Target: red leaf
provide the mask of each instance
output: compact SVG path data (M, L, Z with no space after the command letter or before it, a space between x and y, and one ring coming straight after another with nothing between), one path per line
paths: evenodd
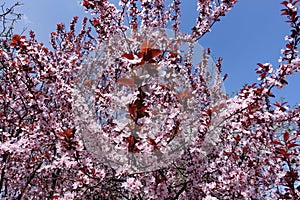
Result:
M280 81L281 84L285 85L289 84L288 83L286 80L282 79Z
M49 153L47 151L45 154L45 157L49 159L50 157Z
M131 135L132 136L130 136L126 138L125 137L125 142L129 143L128 144L128 151L131 152L139 152L139 149L135 146L138 141L135 137Z
M264 68L264 65L260 63L257 63L258 66L262 68Z
M128 112L130 113L131 118L135 121L143 117L148 117L150 116L148 112L147 113L148 106L140 105L141 103L139 100L134 103L129 104L128 108Z
M235 161L239 160L239 157L236 155L234 155L232 156Z
M276 151L277 154L280 154L284 156L288 154L287 153L286 150L285 150L281 148L277 148Z
M274 141L270 142L270 144L279 145L283 146L283 144L281 142L277 141Z
M148 112L147 113L148 106L145 105L144 99L146 95L141 88L140 86L138 89L139 90L139 94L137 95L138 99L136 99L132 104L131 102L128 106L128 110L132 119L136 122L137 122L137 120L143 117L148 117L150 116Z
M158 56L162 53L162 51L158 49L149 49L148 53L144 55L144 59L147 61L148 61Z
M69 129L65 131L65 133L66 137L71 138L73 135L73 129Z
M132 23L132 29L135 30L138 28L138 23L134 23L133 25Z
M121 55L123 56L121 57L124 57L130 60L133 60L134 59L134 55L132 54L125 53Z
M128 110L131 115L131 116L135 116L136 114L136 105L134 104L129 104Z
M138 52L136 55L139 57L137 58L141 58L145 55L144 54L143 52Z
M144 64L143 55L144 57L143 53L139 52L135 54L131 54L127 53L122 54L122 58L123 57L131 61L133 61L134 64L138 65L142 65Z
M159 149L158 145L155 141L155 139L150 138L146 138L148 139L148 143L154 147L154 150L158 150Z
M212 108L207 110L206 112L207 116L211 116L213 112L213 109L215 109L215 107Z
M13 34L10 45L11 46L15 47L18 46L22 47L22 43L21 40L26 38L24 37L26 36L21 36L17 34L15 34L14 36Z
M225 81L227 79L228 75L229 74L225 74L223 77L222 81Z
M152 41L146 40L144 41L143 41L140 47L140 53L144 54L143 55L143 59L146 61L150 61L152 59L156 57L162 53L162 51L158 49L154 49L155 43Z
M74 129L71 128L71 129L64 130L63 132L59 132L56 134L65 138L71 139L73 135Z
M254 91L257 95L261 95L263 91L263 88L259 88Z
M66 136L65 133L61 132L58 132L57 135L64 137Z
M281 11L281 15L288 15L288 10L286 9L282 9Z
M96 18L92 18L94 19L92 20L91 21L94 26L96 26L100 25L100 21Z
M298 135L293 136L295 137L289 139L289 143L291 143L291 142L296 140L297 138L298 140Z
M267 95L268 93L268 96L272 97L276 97L275 96L272 92L268 91Z
M149 137L148 139L148 143L151 145L157 145L157 144L154 139L153 139Z
M241 138L240 134L239 136L238 134L235 138L236 142L239 142Z
M284 134L284 140L286 143L289 139L289 134L290 133L286 132Z
M172 58L176 58L178 54L177 54L173 52L169 52L170 57Z
M243 149L243 153L248 153L249 152L249 148L247 147L243 147L242 151Z

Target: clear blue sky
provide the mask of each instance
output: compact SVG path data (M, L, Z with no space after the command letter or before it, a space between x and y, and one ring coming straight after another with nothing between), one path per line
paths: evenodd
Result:
M216 23L212 29L212 33L208 33L198 42L206 48L211 48L214 57L223 57L223 72L230 74L225 83L225 87L228 94L232 93L239 90L243 84L255 82L257 77L254 70L257 66L256 63L270 62L277 67L281 48L283 48L285 43L284 38L289 32L288 25L284 22L285 18L280 16L281 0L239 0L235 8L230 11L227 16L223 17L220 22ZM79 0L23 0L24 4L20 10L24 14L24 18L23 22L18 24L18 28L26 26L30 30L34 30L39 41L45 43L49 43L49 34L56 29L56 23L65 23L67 26L74 15L81 17L85 15L84 10L79 4ZM276 92L276 98L283 97L292 105L300 102L300 89L298 88L300 84L300 75L298 74L290 79L287 87ZM182 30L187 32L194 22L196 15L196 1L190 0L183 0L183 11ZM118 2L114 0L111 2Z

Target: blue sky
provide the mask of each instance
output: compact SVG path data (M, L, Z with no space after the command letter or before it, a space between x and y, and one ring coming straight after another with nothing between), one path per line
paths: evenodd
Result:
M229 76L225 83L225 87L228 94L238 91L245 83L252 83L256 81L257 77L254 71L257 67L256 63L270 62L273 66L277 67L281 49L285 44L284 37L289 33L288 24L284 23L285 18L280 16L281 0L239 0L236 6L224 17L217 23L213 26L212 31L200 39L199 43L206 48L210 47L214 58L223 57L223 73L228 73ZM27 30L34 30L39 41L48 44L50 33L55 30L57 23L63 23L68 24L74 15L81 17L85 15L84 9L79 4L79 0L23 0L24 5L20 10L24 15L24 20L18 24L17 28L23 27L27 27ZM290 82L287 87L282 90L276 90L276 98L284 97L292 105L300 102L300 93L298 87L300 83L300 75L299 74L287 80ZM182 31L187 32L192 26L196 16L196 1L188 0L183 0L184 4L183 8Z

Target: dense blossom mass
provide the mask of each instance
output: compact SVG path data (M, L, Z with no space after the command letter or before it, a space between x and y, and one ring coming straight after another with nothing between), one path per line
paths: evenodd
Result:
M193 61L196 43L203 35L211 31L212 25L233 8L237 0L203 0L193 1L197 5L198 16L190 33L181 33L181 4L192 1L168 0L121 0L117 6L107 0L83 0L82 4L92 17L83 19L80 26L75 16L68 28L58 23L56 31L51 33L51 48L38 42L33 31L26 35L11 34L11 29L1 36L0 64L0 199L212 199L300 199L300 128L300 104L290 108L287 102L278 101L273 93L274 88L283 88L288 84L287 78L300 70L300 61L298 53L300 25L298 11L300 0L283 1L281 13L290 25L290 32L285 38L286 44L279 59L279 66L274 67L269 63L257 63L258 82L244 85L234 97L228 99L221 85L227 76L221 77L221 58L216 64L214 74L210 69L209 48L195 56L202 58L198 64ZM189 44L183 54L180 48L182 42ZM164 35L168 28L172 33L173 37ZM4 19L9 14L3 13L0 17ZM174 151L176 156L168 156ZM147 168L150 160L153 165ZM159 39L155 34L158 29ZM76 26L82 27L78 32ZM156 164L163 161L164 165Z

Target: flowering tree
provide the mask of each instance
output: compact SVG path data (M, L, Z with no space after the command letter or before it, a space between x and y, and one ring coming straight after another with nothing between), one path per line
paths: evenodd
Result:
M197 10L199 14L189 35L180 32L181 0L165 1L157 0L149 1L121 0L118 7L106 0L83 0L82 5L94 15L91 19L84 18L79 33L74 30L79 18L75 16L68 29L62 24L58 24L56 32L51 33L51 49L37 42L32 31L28 37L17 35L2 39L0 54L0 145L1 162L0 183L1 197L7 199L211 199L300 199L299 156L299 106L290 109L285 102L276 101L272 91L275 87L282 88L287 84L287 77L297 72L300 66L298 52L300 26L298 16L298 0L283 1L282 15L286 16L291 30L290 35L286 36L287 43L277 68L268 63L258 65L257 71L259 82L245 85L234 98L227 98L222 89L221 59L217 62L215 71L209 70L209 48L198 55L203 58L200 63L194 63L193 57L197 40L210 31L211 26L229 11L237 1L233 0L220 1L208 0L199 0Z

